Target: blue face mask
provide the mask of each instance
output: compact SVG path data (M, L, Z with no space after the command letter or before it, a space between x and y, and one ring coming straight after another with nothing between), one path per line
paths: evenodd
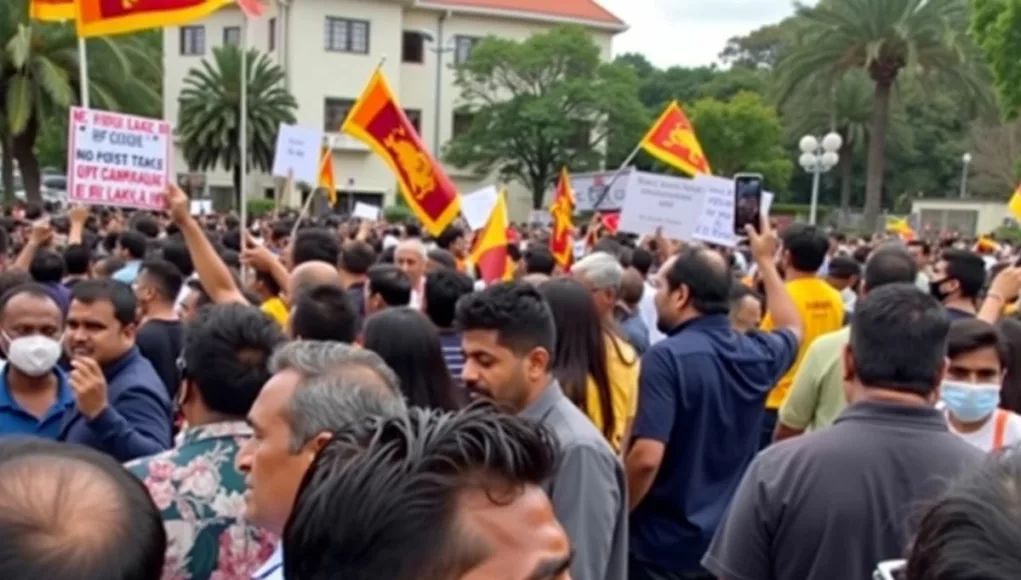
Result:
M1000 401L1000 385L987 383L981 384L946 380L942 383L941 392L941 398L955 418L964 423L977 423L991 415L996 409Z

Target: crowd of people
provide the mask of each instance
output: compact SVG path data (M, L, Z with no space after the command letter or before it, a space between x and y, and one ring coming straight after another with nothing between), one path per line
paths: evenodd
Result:
M18 204L0 218L0 529L0 578L15 580L701 580L1007 580L1021 571L1021 455L1010 452L1021 440L1021 323L1016 313L1021 273L1010 245L951 238L908 242L886 236L854 239L796 222L777 234L765 221L736 249L609 231L597 221L577 229L574 263L562 268L550 253L548 228L513 224L507 251L516 268L512 281L485 284L470 261L471 232L454 224L434 238L414 226L282 213L242 222L232 214L192 216L186 194L170 186L165 212L124 212L110 208L57 210Z

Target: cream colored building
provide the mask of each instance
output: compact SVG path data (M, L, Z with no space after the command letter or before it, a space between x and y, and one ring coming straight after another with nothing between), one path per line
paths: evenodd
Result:
M968 198L923 199L912 201L912 213L919 215L919 225L922 230L928 232L958 232L970 236L990 233L1011 221L1005 200L987 200Z
M282 64L287 74L287 85L298 101L297 124L326 131L332 142L336 180L342 205L349 199L392 204L397 181L382 160L356 139L336 132L382 57L384 73L430 151L444 143L469 120L454 114L459 98L451 65L466 58L476 42L490 34L519 41L563 23L584 24L607 59L611 58L612 37L627 28L619 19L590 0L276 0L261 19L250 21L249 43ZM190 26L164 29L164 116L173 123L178 122L178 97L186 74L221 44L241 42L243 17L239 9L232 6ZM180 182L188 182L213 194L232 190L230 173L219 169L203 176L189 175L179 150L175 150L174 169ZM511 218L523 219L530 209L529 193L517 184L509 192ZM271 196L277 181L264 174L252 174L247 185L248 197ZM462 194L492 183L493 179L478 180L468 172L446 167Z

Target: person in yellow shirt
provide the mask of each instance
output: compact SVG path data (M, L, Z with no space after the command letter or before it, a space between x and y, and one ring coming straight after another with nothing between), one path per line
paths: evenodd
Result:
M824 233L814 226L803 224L791 224L782 235L783 245L782 260L787 290L793 301L803 322L803 336L795 362L770 393L767 399L760 447L764 448L772 442L774 429L777 423L778 411L786 399L804 356L816 338L842 328L845 318L844 304L839 292L817 274L825 259L830 244ZM762 323L762 331L773 331L773 319L768 313Z
M256 271L251 283L251 289L260 297L260 310L271 317L279 324L282 329L286 327L287 320L289 312L287 305L280 297L281 288L276 282L272 275L268 272Z

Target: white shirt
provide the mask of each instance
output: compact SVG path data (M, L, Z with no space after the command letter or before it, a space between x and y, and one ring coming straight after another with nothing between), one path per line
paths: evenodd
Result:
M1008 413L1009 416L1004 430L1003 443L1004 448L1021 443L1021 416L1008 411L998 410L976 431L969 433L959 433L948 420L949 430L954 433L973 446L985 452L993 452L996 418L997 413Z
M648 329L649 333L650 346L667 337L657 329L657 313L654 300L655 300L656 288L646 281L644 285L643 293L638 305L639 315Z
M284 580L283 571L283 561L282 544L278 543L272 555L252 577L252 580Z

